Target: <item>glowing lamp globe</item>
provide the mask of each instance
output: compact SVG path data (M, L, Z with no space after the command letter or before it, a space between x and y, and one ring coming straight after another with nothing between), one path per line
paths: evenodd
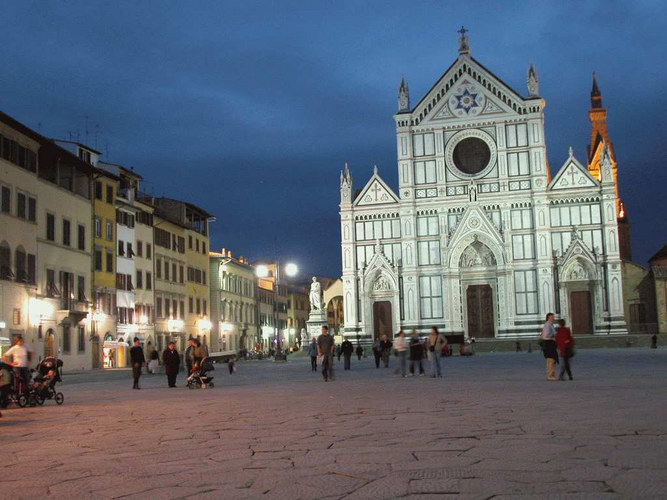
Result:
M291 277L292 277L296 276L298 272L298 268L296 264L292 263L288 263L285 267L285 272L286 276Z

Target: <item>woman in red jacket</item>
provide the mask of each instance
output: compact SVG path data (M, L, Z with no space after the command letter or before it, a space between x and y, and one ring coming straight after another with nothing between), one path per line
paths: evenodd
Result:
M570 365L570 358L574 356L574 346L575 342L570 330L570 329L565 326L565 321L561 318L558 322L559 326L556 333L556 344L560 355L563 360L563 363L560 371L559 380L565 380L564 374L567 372L570 380L573 380Z

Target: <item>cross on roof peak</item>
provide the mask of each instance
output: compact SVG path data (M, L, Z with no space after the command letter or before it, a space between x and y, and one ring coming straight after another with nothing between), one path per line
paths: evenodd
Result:
M461 26L461 29L457 31L460 35L459 40L459 54L470 54L470 48L467 35L465 34L469 31L463 26Z

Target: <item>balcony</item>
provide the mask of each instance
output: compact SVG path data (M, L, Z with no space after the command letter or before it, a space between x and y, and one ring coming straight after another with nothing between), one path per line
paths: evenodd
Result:
M73 327L79 324L82 320L88 316L88 306L87 302L77 301L70 297L61 297L60 304L60 309L56 313L56 317L58 324L68 325Z

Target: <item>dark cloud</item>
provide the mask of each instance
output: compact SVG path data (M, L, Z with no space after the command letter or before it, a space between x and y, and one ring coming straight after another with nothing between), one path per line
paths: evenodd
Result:
M661 4L606 2L411 2L398 1L278 2L94 2L74 1L46 2L36 1L3 5L3 71L0 108L49 136L66 137L71 133L104 151L109 160L133 166L146 178L146 191L189 199L218 216L212 227L213 248L224 246L252 257L279 255L299 261L307 271L339 275L338 171L349 161L357 188L364 184L376 163L388 183L396 185L395 134L392 116L396 108L396 87L404 73L416 103L456 57L456 31L462 23L469 27L473 56L521 93L525 93L525 72L529 59L537 65L546 108L547 142L552 173L565 161L570 144L583 161L589 137L588 109L591 73L596 70L609 115L608 123L619 161L621 192L632 220L635 254L640 263L665 242L665 212L662 189L666 182L664 141L667 131L660 114L667 101L663 89L666 74L662 51L667 42L662 24L667 9Z

